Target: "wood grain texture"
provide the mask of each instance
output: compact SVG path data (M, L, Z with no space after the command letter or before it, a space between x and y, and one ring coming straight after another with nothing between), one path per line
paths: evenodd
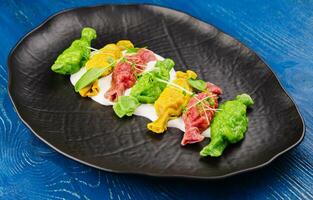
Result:
M115 3L136 2L154 3L184 11L211 24L233 36L257 52L274 70L285 88L298 105L306 123L306 135L302 143L297 147L273 162L270 166L254 172L219 181L201 182L182 180L155 179L139 176L121 175L103 172L87 167L60 155L35 138L19 119L13 109L6 90L7 84L7 71L6 60L10 50L21 37L54 13L67 8L111 2L107 1L93 0L69 1L65 0L53 2L47 0L27 1L18 1L0 0L0 44L1 48L0 55L0 199L313 199L313 74L313 3L308 1L301 1L291 0L282 2L278 0L254 1L200 1L196 3L189 1L174 2L169 0L153 1L114 1Z

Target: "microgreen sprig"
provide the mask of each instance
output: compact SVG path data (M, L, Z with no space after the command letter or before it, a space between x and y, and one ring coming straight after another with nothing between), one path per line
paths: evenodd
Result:
M85 47L94 51L100 51L100 50L92 47L86 46Z
M187 90L179 85L168 81L163 80L163 79L156 78L157 81L168 84L169 85L176 87L176 88L181 90L186 93L190 95L194 95L194 93L193 93L188 90Z

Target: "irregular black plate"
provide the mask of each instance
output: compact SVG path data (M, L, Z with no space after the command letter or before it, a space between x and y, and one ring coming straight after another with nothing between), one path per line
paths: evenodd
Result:
M65 155L91 166L108 171L173 177L218 178L261 167L300 142L304 134L304 123L294 103L286 93L271 70L256 54L239 42L210 25L180 12L160 7L144 5L116 5L81 8L62 12L52 17L22 39L10 55L8 64L10 73L9 93L17 111L22 119L39 138ZM80 32L83 26L90 26L97 30L98 37L92 45L97 48L120 39L130 39L137 46L146 46L160 55L174 59L177 70L191 69L196 71L201 78L219 85L224 91L223 100L230 99L243 92L251 94L256 103L249 115L249 129L244 140L240 143L229 147L221 158L212 158L200 159L199 151L209 140L199 144L181 147L182 131L170 128L163 136L156 136L146 130L147 119L140 117L134 117L126 119L118 119L114 114L111 107L105 107L89 99L84 99L75 93L68 77L52 73L50 67L58 55L76 38L80 36Z

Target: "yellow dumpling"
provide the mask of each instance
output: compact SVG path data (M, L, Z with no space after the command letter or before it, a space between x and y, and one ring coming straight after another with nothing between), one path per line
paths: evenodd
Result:
M95 53L97 54L92 55L88 61L87 61L85 66L87 70L91 68L96 67L103 68L108 67L108 69L101 75L104 76L105 76L111 73L113 68L112 62L114 62L122 57L122 53L120 49L118 48L116 44L107 44L97 52Z
M159 97L154 104L154 107L156 111L158 116L157 120L148 124L147 127L150 130L156 133L163 133L167 128L167 124L168 120L176 118L182 115L182 111L184 106L186 106L190 98L190 94L187 93L177 87L172 85L168 85L163 91ZM187 70L186 73L180 71L176 72L176 78L173 82L173 84L177 85L191 92L192 88L188 83L188 79L191 78L195 79L198 75L196 73L190 70Z
M117 46L121 49L119 50L124 50L130 48L134 48L134 46L132 42L128 40L121 40L117 42Z
M99 93L99 89L98 80L97 80L92 84L91 84L84 88L79 91L79 94L83 97L89 97L97 95Z
M109 53L113 55L114 57L114 59L120 59L118 58L122 57L122 52L119 47L115 44L108 44L106 45L102 48L98 51L101 51L98 53L104 53L104 55L107 53Z
M111 73L113 68L113 65L111 65L108 59L113 59L111 62L116 60L111 57L112 56L105 56L100 53L93 55L91 59L87 61L86 65L85 66L87 70L94 67L103 68L107 68L107 70L101 75L104 76L105 76Z

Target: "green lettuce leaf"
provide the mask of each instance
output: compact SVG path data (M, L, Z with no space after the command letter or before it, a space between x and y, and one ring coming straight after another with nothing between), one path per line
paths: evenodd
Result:
M76 83L74 87L75 87L75 91L78 92L85 87L97 80L107 69L108 68L101 68L93 67L95 68L90 68Z

